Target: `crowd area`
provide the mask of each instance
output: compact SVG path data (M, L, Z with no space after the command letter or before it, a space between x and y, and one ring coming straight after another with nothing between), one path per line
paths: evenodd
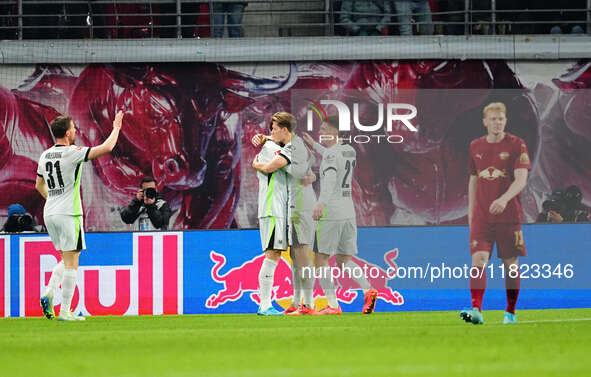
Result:
M87 1L0 0L0 39L168 38L227 37L250 37L245 27L262 25L306 29L315 36L318 29L325 35L375 36L384 35L422 35L505 34L584 34L587 28L588 0L524 0L520 1L500 0L363 0L260 0L242 1L236 0L188 1L130 1L122 2L101 0Z

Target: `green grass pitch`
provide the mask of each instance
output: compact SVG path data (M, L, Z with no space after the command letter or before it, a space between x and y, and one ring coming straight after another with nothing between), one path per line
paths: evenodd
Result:
M74 376L229 376L302 376L480 376L589 376L591 372L591 309L569 309L565 310L523 310L518 312L520 323L515 325L502 325L502 311L485 311L485 325L471 325L460 320L458 312L417 312L375 313L371 315L345 314L341 316L275 317L258 317L254 315L214 315L93 317L84 322L66 323L38 318L0 318L0 375L7 377L20 376L59 377Z

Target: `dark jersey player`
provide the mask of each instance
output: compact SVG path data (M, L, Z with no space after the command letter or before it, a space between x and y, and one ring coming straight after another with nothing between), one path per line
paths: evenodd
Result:
M473 309L461 311L460 315L465 321L477 324L485 323L482 314L482 302L487 280L486 268L493 246L497 244L498 257L502 259L505 270L505 282L507 298L507 306L504 317L504 323L516 323L515 307L519 292L520 284L518 256L527 256L521 227L522 217L521 192L526 185L528 172L531 166L527 148L523 140L517 136L504 132L507 121L505 104L501 103L491 103L483 109L483 122L488 134L473 141L470 146L469 167L469 205L468 214L470 229L470 250L472 257L472 268L470 278L470 287Z

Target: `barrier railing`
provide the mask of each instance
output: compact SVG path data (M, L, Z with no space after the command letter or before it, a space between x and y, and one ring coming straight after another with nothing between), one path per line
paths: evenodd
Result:
M589 33L591 29L591 0L576 0L569 2L571 9L545 8L537 2L530 2L533 8L528 8L524 3L493 0L451 0L425 1L430 7L416 9L412 15L406 13L403 0L359 2L344 0L251 0L247 1L225 0L192 1L186 0L151 0L147 1L129 0L101 0L93 1L71 0L62 1L46 0L0 0L0 39L168 38L220 37L226 35L233 37L318 36L349 35L446 34L464 35L477 34L516 34Z

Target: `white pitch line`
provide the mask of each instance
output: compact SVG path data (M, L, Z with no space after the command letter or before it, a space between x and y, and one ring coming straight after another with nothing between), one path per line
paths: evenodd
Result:
M558 319L538 320L518 321L518 323L533 323L552 322L564 322L583 321L591 321L591 318L576 318L574 319Z

